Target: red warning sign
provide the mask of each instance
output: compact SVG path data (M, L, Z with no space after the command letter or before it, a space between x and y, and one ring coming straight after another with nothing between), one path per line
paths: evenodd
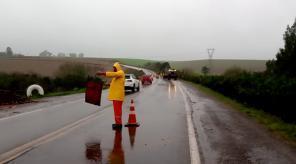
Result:
M85 102L96 105L100 106L101 104L101 95L103 86L103 82L102 81L94 80L89 80L86 84L85 101Z

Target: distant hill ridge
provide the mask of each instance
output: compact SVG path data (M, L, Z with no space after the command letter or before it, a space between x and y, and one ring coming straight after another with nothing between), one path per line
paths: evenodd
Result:
M267 60L250 60L230 59L213 59L211 62L212 68L212 72L216 74L220 74L224 72L226 70L233 67L239 67L248 71L259 72L264 71L266 68L265 64ZM176 69L189 69L197 73L201 73L201 70L203 66L205 66L209 67L209 60L193 60L191 61L170 61L171 66L175 68Z
M212 72L216 74L222 74L226 70L233 67L239 67L246 70L256 72L260 72L265 70L266 68L265 64L267 60L257 60L237 59L213 59L212 62ZM181 61L169 61L170 65L174 68L180 70L185 69L189 69L197 73L201 73L201 70L203 66L209 66L209 60L207 59L203 59L201 60ZM124 64L136 66L143 66L148 62L166 62L164 61L149 60L143 59L137 59L119 58L121 59L116 59L118 60Z

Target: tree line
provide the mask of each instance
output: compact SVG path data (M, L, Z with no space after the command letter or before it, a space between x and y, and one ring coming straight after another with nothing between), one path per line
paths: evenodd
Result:
M69 57L75 58L77 57L82 58L84 57L84 53L67 53L69 54L61 52L56 54L55 56L55 54L48 51L49 50L45 50L39 53L40 58L41 57ZM12 49L12 48L8 46L6 49L6 51L0 52L0 57L6 57L21 56L25 56L22 54L15 54Z
M21 55L19 54L14 54L12 48L8 46L6 49L6 51L2 52L0 52L0 57L11 57L15 55Z
M54 56L59 57L70 57L75 58L77 57L82 58L84 57L84 53L71 53L67 54L62 52L56 54L56 55L52 53L47 50L45 50L40 53L39 54L40 57L56 57Z

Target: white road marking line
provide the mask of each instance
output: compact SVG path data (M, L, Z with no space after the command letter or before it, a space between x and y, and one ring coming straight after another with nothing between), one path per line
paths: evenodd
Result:
M200 156L197 143L195 132L193 127L193 123L191 113L190 107L187 100L187 97L182 88L180 83L177 84L179 84L178 86L183 96L182 96L184 100L186 112L187 122L188 131L189 143L190 154L191 160L191 164L199 164L201 163L200 158Z
M30 114L37 112L43 111L45 109L49 107L41 107L43 108L36 109L32 111L26 112L19 114L6 117L0 119L0 121L7 120L7 119L11 119L19 117ZM75 103L81 101L85 99L83 98L81 99L79 99L74 101L70 101L63 103L58 104L50 106L51 107L57 107L67 104Z
M0 164L6 163L14 159L28 151L34 148L51 141L56 139L66 134L79 127L83 125L89 121L100 116L102 116L102 111L96 111L96 112L73 123L67 125L53 132L47 134L41 137L31 141L27 143L17 147L7 152L0 154ZM105 108L111 107L113 105L109 105L104 107Z

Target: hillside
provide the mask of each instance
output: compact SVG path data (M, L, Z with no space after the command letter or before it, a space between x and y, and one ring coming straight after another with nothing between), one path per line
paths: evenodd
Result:
M150 62L157 62L154 60L138 59L121 58L120 58L115 59L118 60L120 63L133 66L142 67L147 63Z
M212 60L212 69L213 73L217 74L221 74L222 73L229 68L236 66L244 69L249 71L253 71L257 72L260 71L264 71L266 68L265 63L267 62L264 60L232 60L224 59L226 60L220 59L215 59L217 60ZM188 69L192 70L197 73L201 73L201 70L203 66L207 66L209 65L209 61L207 60L195 60L191 61L171 61L170 64L172 67L179 70L184 69Z

